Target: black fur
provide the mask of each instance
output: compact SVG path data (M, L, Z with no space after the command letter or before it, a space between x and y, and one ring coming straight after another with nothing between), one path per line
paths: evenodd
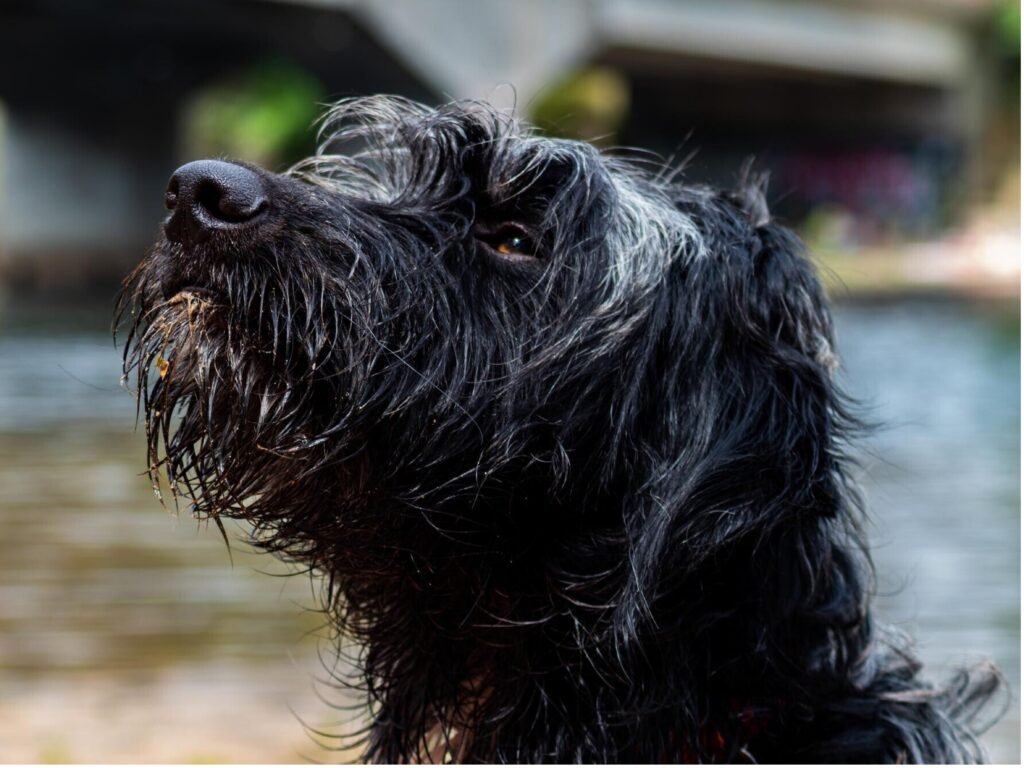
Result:
M188 247L164 239L128 279L119 311L129 327L124 370L137 382L149 437L151 474L163 470L200 515L249 519L259 545L326 577L325 607L340 636L360 643L357 680L372 708L365 753L369 760L554 761L946 762L981 759L970 721L998 684L991 670L967 671L942 688L921 682L913 655L873 626L869 613L870 565L861 543L858 498L848 479L847 443L857 426L835 382L832 325L824 294L796 236L770 220L759 181L730 194L689 185L579 143L544 139L479 104L456 104L434 110L387 97L343 102L328 117L328 150L284 176L260 172L271 202L259 225ZM523 258L505 258L492 239L511 221L533 240Z

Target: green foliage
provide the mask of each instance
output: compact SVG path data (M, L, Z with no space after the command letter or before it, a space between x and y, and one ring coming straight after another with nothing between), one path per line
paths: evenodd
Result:
M223 156L238 160L248 161L272 168L288 164L311 152L315 140L314 123L320 112L325 92L318 80L297 66L281 60L270 60L253 66L202 89L191 101L185 110L183 132L185 155L189 157Z
M606 67L591 67L569 73L541 92L532 105L530 118L543 132L549 135L593 141L599 144L611 142L628 117L630 104L630 94L628 80L617 71Z
M1002 0L995 6L991 20L991 38L995 56L997 84L997 92L1000 102L1000 109L1009 117L1012 124L1019 125L1020 83L1020 33L1021 29L1020 0ZM1012 132L1016 133L1016 129L1011 128Z
M1004 55L1010 57L1019 57L1020 51L1020 32L1021 28L1020 5L1020 0L1003 0L998 7L996 14L996 23L1000 52Z

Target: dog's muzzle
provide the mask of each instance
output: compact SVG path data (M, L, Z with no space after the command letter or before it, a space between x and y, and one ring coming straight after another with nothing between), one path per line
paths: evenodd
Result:
M186 246L192 246L204 241L216 232L229 232L250 227L259 219L268 206L269 200L265 185L257 173L241 165L215 160L202 160L188 163L177 169L170 179L165 196L165 206L172 214L163 226L168 239Z

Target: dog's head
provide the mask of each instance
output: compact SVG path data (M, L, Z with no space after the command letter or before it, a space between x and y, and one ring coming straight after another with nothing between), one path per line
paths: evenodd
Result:
M842 442L853 423L833 382L832 326L822 290L794 235L769 220L759 180L728 194L681 183L670 173L601 154L587 144L541 138L485 106L457 104L434 110L391 98L344 101L328 116L325 150L283 176L218 160L179 168L168 186L165 236L129 278L119 308L128 329L124 372L135 379L145 416L153 479L163 470L200 515L251 520L257 543L327 574L326 606L340 631L366 644L356 671L376 708L367 755L388 762L444 756L493 762L737 759L758 739L756 754L807 759L966 756L971 739L927 698L948 696L954 715L993 690L962 683L951 692L923 693L911 655L872 656L860 562L842 535L855 500L844 480Z
M542 138L485 106L458 104L434 110L388 97L341 102L328 116L324 151L283 175L225 162L203 161L180 168L168 186L166 235L128 280L121 310L130 319L125 372L135 377L146 417L154 473L162 465L200 514L250 518L265 545L328 569L360 547L362 535L388 527L394 547L424 527L454 547L511 561L518 552L568 545L580 557L579 537L610 536L631 566L631 595L643 604L647 575L668 567L687 567L753 527L824 509L835 494L831 327L822 292L794 236L769 221L758 183L732 194L681 185L671 174L600 153L585 143ZM538 543L530 521L542 520L553 541Z

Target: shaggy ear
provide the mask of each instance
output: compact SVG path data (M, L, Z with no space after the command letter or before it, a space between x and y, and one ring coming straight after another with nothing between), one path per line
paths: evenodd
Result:
M736 316L737 322L748 325L751 333L767 335L770 346L790 350L808 356L829 369L838 366L833 351L833 330L827 299L803 244L792 231L772 222L766 199L768 174L752 172L752 160L748 160L741 172L741 179L738 190L724 197L741 212L747 223L746 243L749 259L750 273L737 310L748 310L749 317ZM741 274L745 254L739 254L738 266Z
M652 389L661 390L649 402L682 404L644 417L648 422L660 420L657 445L644 446L643 473L625 512L630 573L618 616L627 630L646 617L657 619L659 597L699 569L708 558L735 553L744 540L751 554L783 527L805 519L834 516L842 504L843 484L840 444L848 421L831 377L834 366L831 320L824 293L797 237L784 228L768 222L763 199L756 189L732 196L696 197L680 205L704 230L706 256L681 265L660 313L665 319L662 348L652 356L649 374Z
M813 267L804 252L804 246L791 231L774 224L765 224L756 229L760 248L753 257L745 304L736 308L748 311L748 317L737 316L736 321L747 324L747 330L769 357L781 364L789 363L797 367L807 365L830 372L837 367L838 361L833 351L834 341L831 317L826 298Z

